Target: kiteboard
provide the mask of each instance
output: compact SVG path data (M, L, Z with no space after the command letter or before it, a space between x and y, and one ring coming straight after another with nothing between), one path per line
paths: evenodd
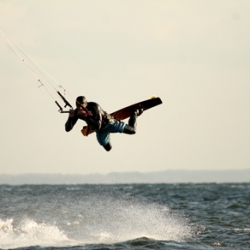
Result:
M144 101L136 103L121 109L114 112L109 115L113 116L115 119L119 120L123 120L130 117L132 113L136 109L143 109L143 111L145 111L158 105L162 104L162 100L158 97L153 96L151 99L148 99ZM84 126L82 130L81 131L84 136L87 136L95 131L91 130L89 130L88 126Z

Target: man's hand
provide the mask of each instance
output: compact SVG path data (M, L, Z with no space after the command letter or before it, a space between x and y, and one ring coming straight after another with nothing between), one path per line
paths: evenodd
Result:
M75 116L75 111L72 109L70 109L69 112L69 117L71 117L71 118Z

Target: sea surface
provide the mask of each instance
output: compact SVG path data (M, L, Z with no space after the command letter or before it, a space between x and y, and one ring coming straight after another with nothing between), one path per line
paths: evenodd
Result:
M202 184L146 184L100 185L24 185L20 186L0 185L0 249L29 249L35 250L66 249L83 250L135 249L250 249L250 183Z

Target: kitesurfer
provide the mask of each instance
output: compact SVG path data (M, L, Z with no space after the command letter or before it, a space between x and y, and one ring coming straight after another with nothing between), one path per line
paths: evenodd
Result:
M66 132L71 131L78 119L84 120L87 124L89 129L95 130L97 139L100 145L103 146L106 151L110 151L112 147L110 141L110 133L115 133L136 134L136 122L137 116L141 115L144 109L137 109L133 111L127 124L121 121L117 120L102 109L98 103L92 102L87 102L87 99L83 96L79 96L76 100L76 109L71 109L69 112L69 116L66 122L65 127Z

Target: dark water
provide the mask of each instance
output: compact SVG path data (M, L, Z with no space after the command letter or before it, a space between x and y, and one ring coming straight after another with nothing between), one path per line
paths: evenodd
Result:
M195 249L250 249L250 183L236 183L232 184L145 184L123 185L64 185L58 186L48 185L0 186L0 249L76 249Z

